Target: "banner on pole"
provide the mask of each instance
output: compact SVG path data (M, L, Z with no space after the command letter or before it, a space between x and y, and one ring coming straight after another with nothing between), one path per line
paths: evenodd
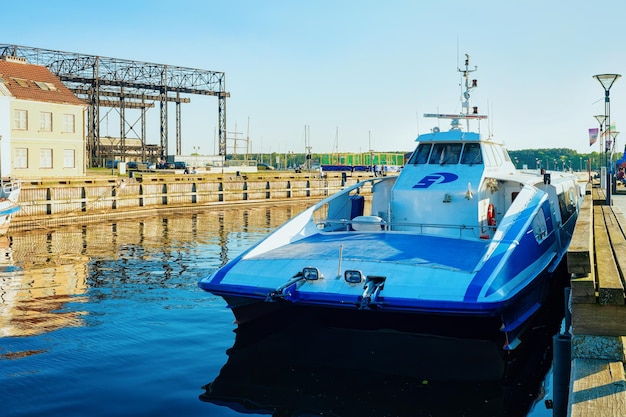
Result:
M599 130L598 128L590 128L589 131L589 143L591 147L596 142L598 138L598 134Z

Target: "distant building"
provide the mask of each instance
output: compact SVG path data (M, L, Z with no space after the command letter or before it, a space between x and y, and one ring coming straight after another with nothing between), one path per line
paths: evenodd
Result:
M44 66L29 64L24 58L2 57L0 64L0 169L3 176L10 176L20 179L62 176L67 177L85 175L85 130L84 113L87 105L72 93L61 81Z
M129 162L147 162L152 163L158 161L161 154L161 146L153 144L143 144L141 138L125 138L122 145L122 141L119 137L101 136L98 140L100 156L106 156L105 161L113 161L115 160Z

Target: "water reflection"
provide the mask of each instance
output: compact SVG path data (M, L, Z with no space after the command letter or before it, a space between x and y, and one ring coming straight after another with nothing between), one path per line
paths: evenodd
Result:
M2 244L2 261L0 265L0 336L31 336L63 327L80 325L83 312L77 311L64 311L64 305L70 301L81 301L73 296L84 295L86 288L86 257L73 251L68 245L72 236L68 236L63 241L55 242L54 234L46 233L35 239L23 236L13 236ZM49 250L57 244L59 249Z
M55 230L41 230L14 233L0 242L0 336L31 336L67 327L83 326L88 313L75 306L94 297L115 297L133 290L131 286L164 287L183 285L176 279L191 268L198 273L197 278L222 265L267 233L304 208L297 204L271 207L230 208L226 211L217 210L171 213L151 217L63 227ZM203 261L195 264L190 254L201 249ZM195 285L195 280L185 280L185 285ZM73 308L67 309L68 303L73 303ZM96 289L107 289L106 294Z
M501 369L493 353L498 348L488 343L468 346L467 341L386 330L371 331L335 328L317 324L299 317L280 329L269 331L266 326L237 327L235 344L227 352L229 357L216 379L205 386L200 400L229 408L243 414L255 413L279 416L303 416L318 415L341 416L508 416L526 416L537 395L548 365L549 336L535 338L523 354L506 358Z
M330 328L303 317L254 329L240 327L233 338L233 315L222 300L197 288L198 279L214 271L307 206L279 205L272 207L214 209L29 232L13 233L10 239L0 240L0 390L4 393L2 410L7 416L42 415L84 416L137 415L234 415L237 411L281 415L427 415L521 415L535 396L550 356L543 336L522 345L537 348L522 358L494 358L493 345L470 354L465 344L398 332L367 332ZM539 335L556 333L541 322L536 328ZM210 382L202 399L213 403L197 401L201 385Z

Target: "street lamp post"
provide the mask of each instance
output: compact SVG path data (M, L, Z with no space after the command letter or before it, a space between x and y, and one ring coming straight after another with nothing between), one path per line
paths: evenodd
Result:
M595 115L594 117L597 121L599 124L599 139L600 137L599 146L600 149L599 154L599 166L600 164L599 170L599 174L601 175L602 156L604 151L603 140L604 142L604 135L603 131L604 127L604 122L606 118L606 115ZM602 181L606 181L606 177L604 177L600 176L602 183ZM606 189L606 184L604 188Z
M604 123L608 130L608 140L611 136L610 113L610 104L609 93L610 89L616 80L622 76L619 74L599 74L594 76L601 84L605 91L605 116ZM607 162L606 183L606 204L611 206L611 188L612 168L609 164L608 155L609 147L605 145L605 161Z

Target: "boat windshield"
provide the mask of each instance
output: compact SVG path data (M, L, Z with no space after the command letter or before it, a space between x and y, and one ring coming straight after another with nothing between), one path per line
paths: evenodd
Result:
M442 165L451 164L458 164L460 156L462 147L462 143L439 143L434 145L434 148L432 152L430 157L429 164L438 164Z
M421 143L411 157L408 163L411 164L423 164L427 163L430 152L432 147L432 143Z
M441 165L452 164L458 164L458 163L471 165L478 164L483 164L481 148L479 143L434 143L421 143L410 158L408 164L418 165L419 164L437 164Z
M474 165L475 164L481 164L483 163L481 151L479 143L466 143L465 145L461 163L464 164Z

